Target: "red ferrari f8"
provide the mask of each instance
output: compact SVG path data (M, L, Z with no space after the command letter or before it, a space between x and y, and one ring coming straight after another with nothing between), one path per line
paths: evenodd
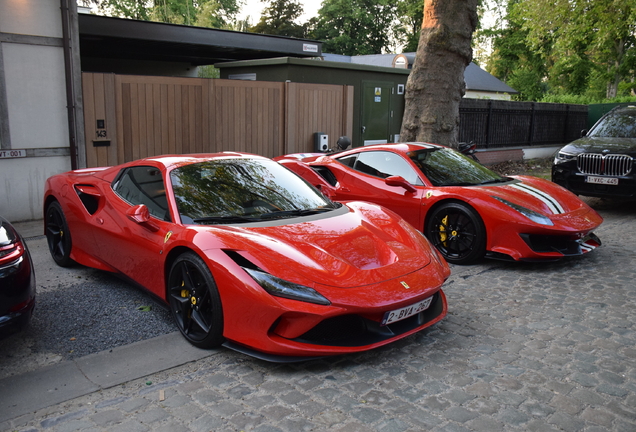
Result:
M205 348L222 345L266 359L278 361L355 352L379 347L433 325L444 317L448 308L441 286L450 274L446 262L424 236L396 214L380 206L363 202L334 203L292 172L270 159L237 153L153 157L113 167L77 170L48 178L44 200L45 229L51 254L58 265L67 266L75 263L122 274L169 304L180 332L194 345Z

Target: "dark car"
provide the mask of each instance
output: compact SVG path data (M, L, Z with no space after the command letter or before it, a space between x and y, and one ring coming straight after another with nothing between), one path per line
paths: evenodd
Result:
M32 261L25 241L10 223L0 216L0 337L5 336L24 327L30 321L35 304L36 284Z
M636 198L636 179L634 171L634 159L636 155L636 106L623 106L615 108L606 114L581 138L560 149L555 158L552 169L552 181L568 189L576 194L595 197L626 198Z

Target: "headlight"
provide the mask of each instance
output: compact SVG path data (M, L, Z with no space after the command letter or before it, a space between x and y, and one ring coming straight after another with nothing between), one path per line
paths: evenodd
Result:
M526 208L517 204L512 203L504 199L498 197L492 196L494 198L515 210L534 222L543 225L552 226L553 223L548 217Z
M293 283L276 277L270 274L258 270L242 267L246 272L270 294L274 296L301 301L323 305L331 305L330 301L312 288Z
M554 160L554 164L558 164L567 162L576 158L575 154L568 153L563 151L559 151L556 155Z

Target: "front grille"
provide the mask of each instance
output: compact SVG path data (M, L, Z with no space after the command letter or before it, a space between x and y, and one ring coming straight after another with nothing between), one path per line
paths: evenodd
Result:
M576 240L566 236L536 235L530 234L519 234L522 238L534 252L541 253L558 252L564 255L580 255L580 245Z
M577 165L578 169L581 173L593 175L620 176L626 176L632 171L633 163L633 157L626 155L607 155L599 154L585 153L577 155Z
M306 333L292 340L303 343L330 346L348 346L352 347L370 345L394 338L402 334L431 322L438 318L444 311L444 303L439 291L433 295L430 307L418 314L385 326L380 326L380 323L357 315L346 315L327 318Z

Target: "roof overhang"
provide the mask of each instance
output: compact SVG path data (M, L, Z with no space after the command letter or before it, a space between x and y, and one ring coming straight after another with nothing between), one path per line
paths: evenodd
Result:
M312 40L232 31L108 17L84 14L78 14L81 57L89 57L180 62L196 65L204 65L222 62L252 59L262 59L285 56L304 57L316 57L322 54L322 42Z

